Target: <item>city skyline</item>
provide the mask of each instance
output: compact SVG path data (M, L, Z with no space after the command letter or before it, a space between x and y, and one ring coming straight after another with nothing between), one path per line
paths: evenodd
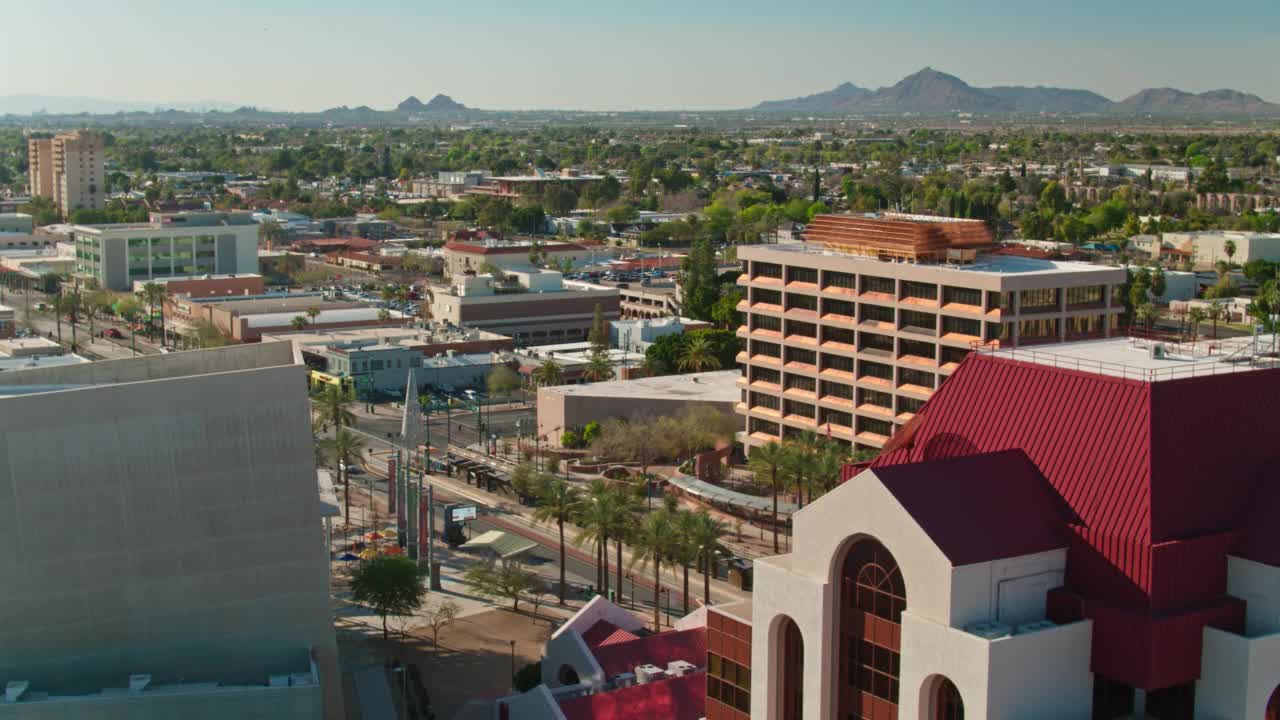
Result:
M1002 0L961 11L931 0L915 0L890 7L820 1L799 17L788 8L748 7L712 0L691 8L660 0L642 7L568 0L533 9L505 0L480 8L381 0L358 7L327 1L300 5L292 0L230 1L211 12L134 0L109 8L73 0L57 10L31 3L15 9L15 24L28 27L59 25L64 47L85 49L46 56L40 73L0 80L0 95L82 96L123 102L186 103L215 101L280 110L309 111L344 105L389 109L411 94L425 99L442 92L471 107L498 110L557 109L609 111L742 109L763 101L823 91L847 81L866 88L887 86L927 65L955 75L975 86L1034 85L1087 89L1118 101L1142 89L1169 86L1192 92L1230 88L1280 101L1280 78L1239 58L1261 57L1280 8L1260 0L1245 0L1232 16L1251 18L1245 28L1208 33L1177 8L1145 1L1118 7L1085 0L1069 16L1051 8L1027 8ZM111 39L106 63L93 66L120 72L85 73L86 52L101 45L105 34ZM42 51L40 33L18 34L15 49L25 57ZM147 65L143 81L132 71Z

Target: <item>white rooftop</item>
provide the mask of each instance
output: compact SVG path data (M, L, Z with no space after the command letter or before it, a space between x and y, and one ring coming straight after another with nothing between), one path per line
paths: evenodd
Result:
M736 370L728 370L680 375L673 375L627 380L617 380L585 384L547 387L542 390L571 396L641 399L665 399L732 403L740 399L741 391L736 382L742 373Z
M312 324L319 325L335 323L358 322L368 322L377 320L380 310L372 307L359 307L321 311L312 322L304 311L260 314L256 315L249 315L244 317L248 327L252 328L289 326L295 317L301 316ZM398 320L403 319L403 315L396 311L389 311L389 320Z
M991 355L1050 366L1148 382L1280 367L1275 352L1277 336L1263 335L1218 340L1203 339L1183 343L1123 337L1038 346L1031 348L1010 348L988 351Z
M920 266L939 270L972 273L982 273L1000 276L1015 275L1046 275L1064 272L1080 272L1115 273L1121 269L1115 266L1095 264L1086 262L1050 260L1017 256L980 254L975 262L970 264L914 263ZM773 251L820 255L880 264L893 262L841 252L810 243L797 243L761 246Z

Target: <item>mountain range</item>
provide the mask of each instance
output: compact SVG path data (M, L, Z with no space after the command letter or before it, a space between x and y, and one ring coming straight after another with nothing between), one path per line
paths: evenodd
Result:
M423 103L415 96L411 96L398 104L396 110L406 112L458 112L468 110L467 106L456 101L447 95L437 94L428 103Z
M1280 115L1280 105L1267 102L1255 95L1227 89L1195 94L1171 88L1147 89L1117 103L1089 90L1048 87L1007 86L983 88L974 87L955 76L927 67L890 86L872 90L846 82L829 91L791 99L765 101L751 109L758 112L818 113L823 114L933 114L957 112L988 114L1092 114L1155 115Z
M51 96L32 94L14 94L0 97L0 114L28 115L37 114L106 114L156 111L162 109L193 112L226 111L234 110L237 106L231 103L216 101L170 102L120 101L78 96Z

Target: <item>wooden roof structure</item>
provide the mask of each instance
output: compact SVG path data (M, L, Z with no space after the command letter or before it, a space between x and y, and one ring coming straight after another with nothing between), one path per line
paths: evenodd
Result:
M989 226L984 221L895 213L860 215L823 214L815 216L804 232L806 241L823 245L833 251L888 260L951 262L973 262L977 251L995 246L995 238Z

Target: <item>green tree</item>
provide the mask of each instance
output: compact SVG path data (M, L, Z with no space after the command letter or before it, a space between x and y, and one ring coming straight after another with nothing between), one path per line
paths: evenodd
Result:
M488 374L486 381L489 397L508 397L521 388L522 382L520 375L505 365L498 365Z
M542 387L561 385L564 381L564 375L563 368L552 359L548 358L541 363L531 374L531 378L537 386Z
M345 429L339 428L333 437L321 440L319 444L323 452L332 459L339 476L339 482L343 488L344 496L344 524L350 525L350 504L351 496L349 480L350 470L364 447L364 440Z
M590 354L582 372L582 377L589 382L601 382L613 378L615 373L606 351L594 350Z
M406 557L385 556L362 563L352 576L351 585L352 596L354 601L371 607L382 619L384 644L388 639L387 616L392 615L404 615L412 613L422 605L426 592L422 582L422 572L414 561Z
M307 308L305 312L308 321L310 325L315 325L317 317L321 312L318 307L313 306Z
M727 291L722 291L721 295L711 310L711 319L720 329L735 331L743 322L743 314L736 307L745 297L744 289L735 287Z
M691 338L679 359L677 365L682 372L702 372L708 370L719 370L721 365L709 338L705 335L700 335Z
M683 300L682 312L686 317L708 321L712 319L712 311L719 297L720 288L717 276L715 257L709 240L704 238L695 240L690 252L683 260L679 280L682 286Z
M726 524L713 518L707 510L698 510L695 515L697 520L692 533L693 542L698 550L698 560L704 581L704 605L710 605L710 577L712 573L717 555L723 550L722 539L727 533Z
M649 512L641 524L637 527L632 539L633 557L632 564L633 568L638 562L641 566L651 564L653 569L654 600L654 632L661 632L661 603L657 600L661 595L661 576L660 571L662 560L671 555L675 540L671 516L665 511Z
M534 590L539 582L537 576L513 563L502 563L490 564L481 562L472 565L464 573L464 577L479 593L488 597L511 599L513 603L512 610L517 612L521 596Z
M778 496L785 463L788 454L786 449L775 441L753 448L750 453L749 465L758 482L762 484L767 481L773 500L773 550L776 555L780 550L778 539L779 522L778 507Z
M687 615L689 611L689 578L690 568L698 561L701 549L698 544L698 526L699 522L696 513L691 511L678 511L674 513L672 523L674 534L671 551L671 559L681 566L683 575L682 596L682 614Z
M1228 260L1227 261L1229 266L1233 264L1233 258L1237 251L1237 246L1234 240L1228 239L1224 242L1223 248Z
M607 324L603 317L602 306L598 303L594 306L592 324L588 334L588 339L593 351L600 352L608 351L609 343L609 329Z
M605 480L598 478L590 483L582 497L579 505L576 521L582 531L574 541L577 546L587 543L593 544L596 549L597 575L596 580L598 591L602 594L607 594L608 585L607 558L608 541L616 512L617 498Z
M560 574L558 592L559 605L565 605L566 571L565 523L571 520L579 510L581 499L579 490L562 479L557 478L546 482L538 498L538 504L533 516L535 521L539 523L556 522L559 535L559 570Z
M331 426L337 431L344 427L357 425L354 413L350 409L354 401L353 393L334 384L326 384L312 392L313 423L323 430Z
M302 315L298 315L293 317L290 323L291 327L295 330L301 331L306 329L309 324L307 318Z
M1192 338L1192 348L1194 354L1194 346L1199 334L1200 325L1206 320L1206 314L1203 308L1199 307L1193 307L1187 314L1188 323L1190 327Z

